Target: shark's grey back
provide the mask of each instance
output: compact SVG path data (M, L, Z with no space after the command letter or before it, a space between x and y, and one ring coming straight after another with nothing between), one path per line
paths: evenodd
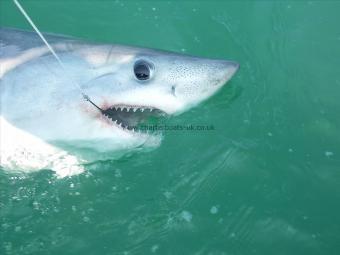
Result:
M28 49L37 47L44 46L44 44L38 35L34 32L11 28L6 28L0 27L0 59L5 58L11 57L15 57L19 53ZM51 34L44 34L49 43L53 44L57 42L63 41L67 42L76 41L76 39L69 37L59 35Z

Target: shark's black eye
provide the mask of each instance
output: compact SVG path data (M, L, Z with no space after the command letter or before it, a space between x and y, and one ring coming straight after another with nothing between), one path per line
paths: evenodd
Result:
M141 60L140 60L136 62L134 66L134 71L135 77L139 80L145 81L146 80L150 79L152 68L151 64L148 63L148 62Z

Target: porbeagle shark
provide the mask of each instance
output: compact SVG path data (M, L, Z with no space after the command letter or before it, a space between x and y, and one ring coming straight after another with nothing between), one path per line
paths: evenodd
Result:
M0 28L0 81L1 103L0 129L1 137L0 146L1 166L6 170L27 172L42 169L52 169L61 177L83 172L85 163L101 160L110 159L115 152L129 151L138 148L159 146L162 137L157 133L142 131L137 127L148 119L179 114L197 105L217 92L238 71L239 63L232 61L194 57L176 53L144 48L116 45L88 43L74 38L46 34L45 37L53 47L66 67L61 67L37 34L33 32L7 28ZM91 99L95 106L84 99L72 82L76 82Z

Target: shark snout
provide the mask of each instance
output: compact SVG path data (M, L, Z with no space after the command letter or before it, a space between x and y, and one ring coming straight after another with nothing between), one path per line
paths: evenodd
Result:
M226 66L233 70L233 74L235 74L238 70L240 66L238 62L234 61L226 61Z
M239 64L239 63L235 61L222 60L220 61L221 69L220 67L222 78L222 85L229 81L234 75L238 70L240 65Z
M210 68L207 68L207 75L208 79L206 85L206 89L210 89L214 91L220 88L228 82L235 74L239 68L239 63L235 61L223 60L210 60L208 63Z

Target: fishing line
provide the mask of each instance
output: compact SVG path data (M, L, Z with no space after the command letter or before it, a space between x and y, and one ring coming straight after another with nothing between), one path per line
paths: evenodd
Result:
M14 3L35 31L44 43L55 58L56 59L60 66L68 77L68 78L71 82L80 92L85 101L87 101L97 108L99 110L103 113L103 110L91 101L90 97L81 89L80 85L69 76L67 70L65 66L61 60L52 47L41 33L29 16L21 5L17 0L13 0Z

